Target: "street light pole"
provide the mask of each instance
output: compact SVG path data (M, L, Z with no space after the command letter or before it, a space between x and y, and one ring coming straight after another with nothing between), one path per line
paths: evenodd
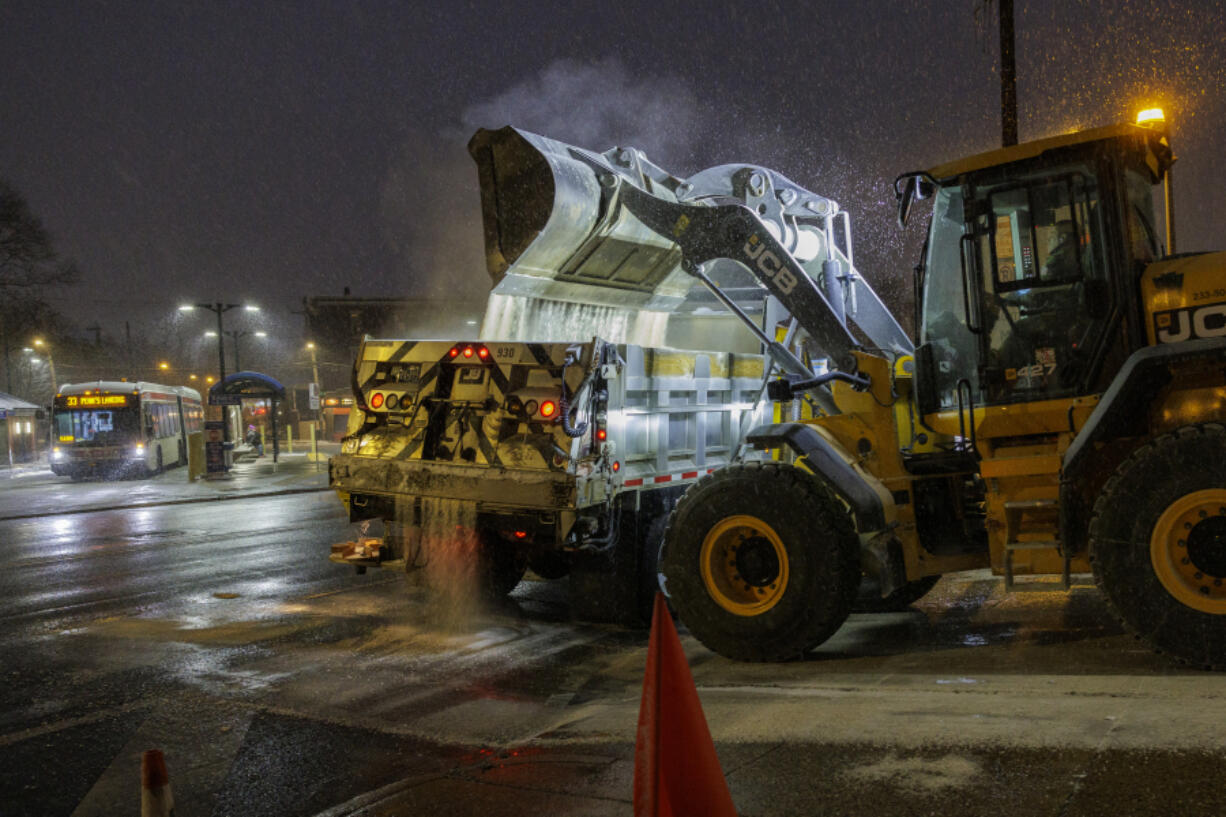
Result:
M261 330L224 330L224 334L228 336L232 339L234 350L234 368L235 372L242 371L240 360L240 339L247 336L253 336L261 338L267 337L267 333ZM218 333L210 331L205 334L210 337Z
M45 342L41 339L35 339L33 344L37 347L41 347L47 356L49 367L49 372L51 380L51 388L53 399L57 391L57 380L55 370L53 357L50 345Z
M316 353L316 346L314 342L308 342L307 347L310 352L313 374L313 381L316 387L317 394L319 394L320 388L320 384Z

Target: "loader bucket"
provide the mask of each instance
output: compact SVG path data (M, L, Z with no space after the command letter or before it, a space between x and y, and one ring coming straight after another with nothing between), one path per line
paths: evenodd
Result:
M681 304L693 281L680 268L681 255L676 245L649 229L615 202L617 179L629 183L626 172L610 167L604 156L508 126L497 130L478 129L467 146L478 167L487 264L495 293L623 308L669 311Z

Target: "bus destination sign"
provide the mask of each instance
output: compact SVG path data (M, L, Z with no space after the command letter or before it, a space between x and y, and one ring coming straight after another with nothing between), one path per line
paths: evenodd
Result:
M128 396L120 394L108 394L106 395L71 395L62 397L63 405L68 408L110 406L126 406Z

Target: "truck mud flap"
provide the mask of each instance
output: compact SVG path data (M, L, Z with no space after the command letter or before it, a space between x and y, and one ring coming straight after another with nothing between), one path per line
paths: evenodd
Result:
M572 617L578 620L644 627L650 624L652 605L658 586L658 554L669 514L687 487L683 485L643 492L636 500L635 494L622 494L614 511L617 517L618 531L615 543L606 550L577 552L573 555L570 576L570 598Z

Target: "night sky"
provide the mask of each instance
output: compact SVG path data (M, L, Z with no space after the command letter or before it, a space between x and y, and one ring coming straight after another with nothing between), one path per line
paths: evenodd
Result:
M59 249L79 262L84 280L52 302L80 327L97 320L112 335L129 315L152 321L185 300L253 300L290 328L304 295L447 295L469 298L489 290L480 240L475 171L464 147L474 128L513 124L592 149L631 144L679 176L722 162L748 161L772 167L852 212L858 264L892 301L908 290L921 229L905 237L896 229L890 183L897 173L999 146L996 17L976 21L977 0L813 3L665 3L630 0L600 5L533 2L416 4L403 2L241 3L12 2L0 2L0 173L19 188L53 234ZM1221 248L1226 211L1226 8L1220 3L1017 1L1019 95L1022 140L1127 119L1140 107L1161 103L1173 121L1181 250Z

